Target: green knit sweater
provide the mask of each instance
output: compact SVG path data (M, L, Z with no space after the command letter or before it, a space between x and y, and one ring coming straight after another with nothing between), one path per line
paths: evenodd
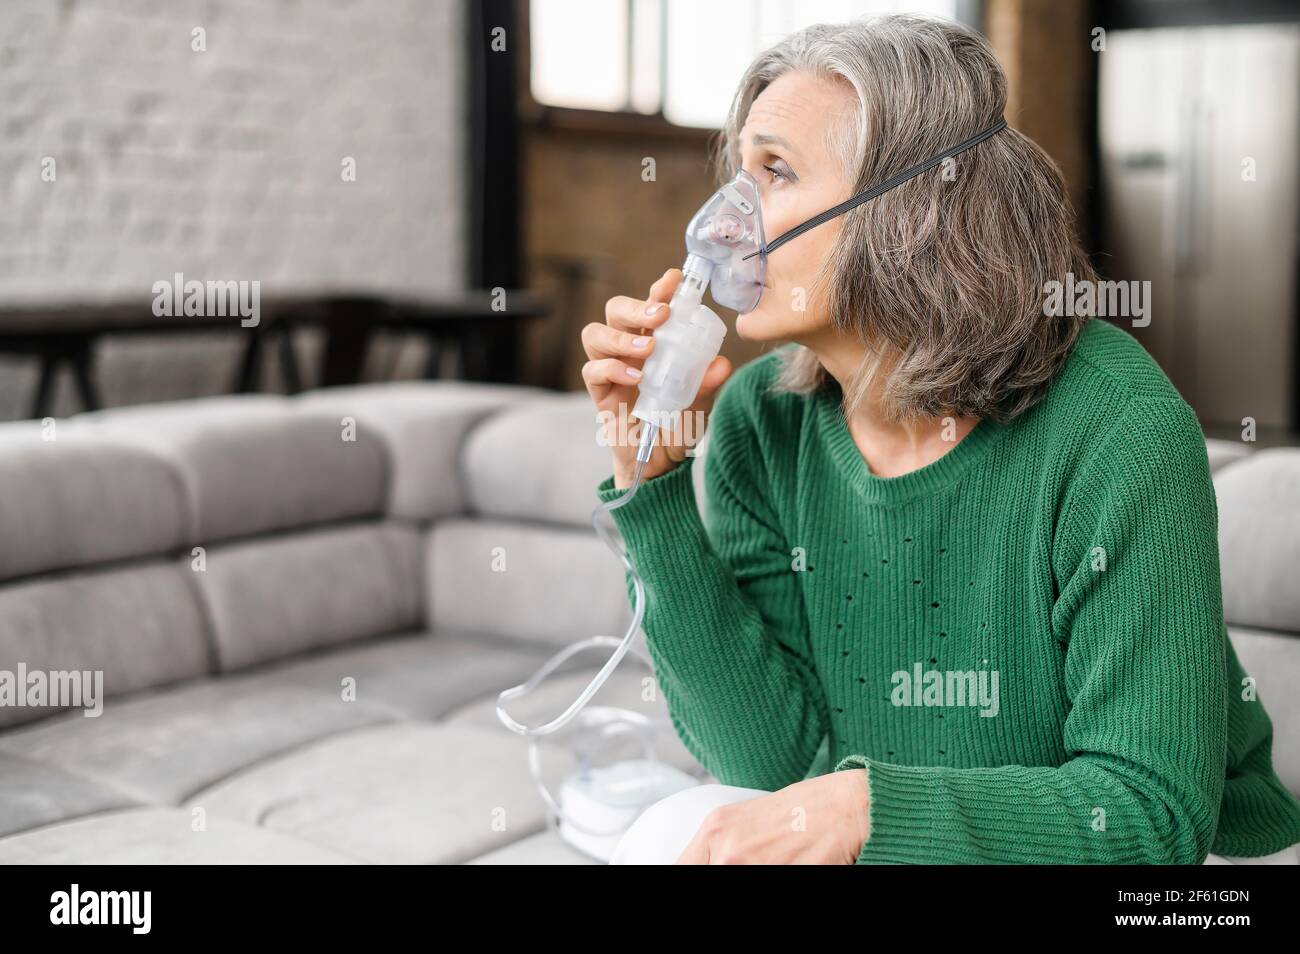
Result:
M708 526L697 508L691 460L648 482L613 516L649 591L644 631L675 729L691 753L722 783L772 790L827 771L866 768L870 802L869 834L857 863L1201 863L1208 853L1258 857L1300 841L1300 806L1271 768L1272 725L1261 701L1251 701L1223 619L1215 495L1198 418L1143 348L1125 330L1092 318L1041 401L1005 425L986 418L935 462L888 479L871 473L845 423L837 384L811 396L770 392L780 355L771 353L739 369L716 400L704 459ZM621 496L610 475L596 488L602 501Z

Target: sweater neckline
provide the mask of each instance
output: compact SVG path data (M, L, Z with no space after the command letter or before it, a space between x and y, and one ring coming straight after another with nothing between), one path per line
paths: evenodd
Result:
M843 412L840 393L837 387L818 389L814 397L820 437L830 456L852 489L869 503L898 504L921 496L930 495L951 485L999 439L1009 426L986 416L941 457L918 469L895 477L883 477L873 473L854 440Z

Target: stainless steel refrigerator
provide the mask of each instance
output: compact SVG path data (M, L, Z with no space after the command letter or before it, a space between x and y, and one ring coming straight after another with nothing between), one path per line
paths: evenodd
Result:
M1297 262L1300 219L1300 24L1111 31L1099 56L1098 96L1103 258L1099 261L1106 278L1151 282L1150 323L1142 328L1126 317L1117 321L1142 341L1205 423L1229 430L1251 417L1261 430L1297 431Z

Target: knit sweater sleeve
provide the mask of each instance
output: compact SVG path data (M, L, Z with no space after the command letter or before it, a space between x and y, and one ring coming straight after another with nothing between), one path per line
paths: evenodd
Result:
M1217 535L1218 513L1203 437L1192 409L1180 400L1161 398L1131 403L1082 463L1064 498L1050 553L1058 595L1051 614L1053 651L1061 651L1069 707L1062 734L1067 760L1058 767L1011 765L983 768L897 765L855 754L839 760L835 770L866 767L870 801L869 833L858 863L1203 863L1216 830L1226 763L1226 650Z
M643 631L675 729L689 751L721 783L774 791L804 778L828 730L829 716L810 652L809 626L790 547L768 498L744 381L731 381L719 396L709 420L709 446L702 462L691 457L671 471L646 481L628 504L611 512L633 563L645 581L648 596ZM692 468L705 464L708 524L701 518L695 495ZM622 495L609 476L597 487L604 502Z

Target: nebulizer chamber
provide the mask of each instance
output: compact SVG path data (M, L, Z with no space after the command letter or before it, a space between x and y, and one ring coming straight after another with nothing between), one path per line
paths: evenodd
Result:
M753 310L762 293L766 257L757 182L742 169L732 181L718 189L695 214L686 228L687 257L682 267L683 277L669 303L669 318L654 332L655 348L643 366L637 402L631 414L642 422L634 477L625 494L595 508L592 518L595 531L621 559L632 585L633 617L622 640L600 635L571 644L546 662L527 682L501 692L496 709L499 720L510 730L531 738L529 765L539 794L549 809L548 820L565 840L590 856L607 862L619 837L648 805L699 782L696 778L655 758L655 731L673 731L669 720L615 707L586 705L628 653L652 672L651 660L631 646L645 616L645 585L626 553L600 519L633 499L661 428L676 433L726 335L726 323L701 300L707 287L716 303L741 313ZM553 672L578 653L601 646L615 651L566 711L543 725L527 727L506 713L503 703L531 695ZM558 798L544 780L541 739L566 727L571 721L575 724L564 741L575 767L561 782ZM601 759L613 739L623 745L622 760Z
M693 402L709 364L718 353L726 333L726 323L701 302L705 288L711 286L714 301L742 313L753 310L762 294L765 259L757 182L743 169L736 178L716 192L693 217L686 231L687 257L682 267L683 277L670 302L670 317L655 333L655 351L644 364L634 416L658 428L676 429L681 413ZM756 251L760 254L746 260L746 256Z

